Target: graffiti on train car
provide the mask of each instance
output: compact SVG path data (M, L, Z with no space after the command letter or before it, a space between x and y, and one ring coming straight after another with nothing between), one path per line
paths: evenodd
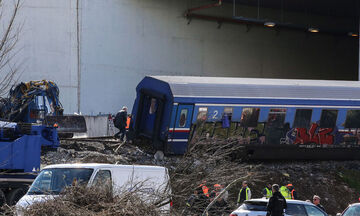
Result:
M322 110L317 122L311 122L311 118L313 110L309 109L296 109L292 118L287 118L293 122L286 122L288 109L282 108L270 108L264 113L262 119L260 116L261 108L250 108L246 107L242 109L241 118L237 120L232 118L233 109L227 108L222 112L215 110L201 107L197 116L196 129L197 133L204 134L208 137L226 138L231 136L236 137L240 140L240 143L249 144L255 143L260 144L274 145L278 144L297 145L325 145L329 146L348 145L360 145L360 111L356 110L349 110L346 114L344 111L344 122L337 125L338 110ZM213 118L215 112L217 117Z
M306 144L310 143L315 144L326 144L330 145L333 144L338 144L342 143L344 135L349 134L345 132L340 132L335 128L320 128L318 123L312 123L310 127L310 129L304 128L294 128L289 131L286 135L286 139L289 141L288 144Z

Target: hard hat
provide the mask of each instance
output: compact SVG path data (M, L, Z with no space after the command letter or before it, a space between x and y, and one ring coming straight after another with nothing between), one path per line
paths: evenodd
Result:
M214 187L221 187L220 184L214 184Z
M285 186L287 187L293 187L293 185L292 184L288 184L288 185Z

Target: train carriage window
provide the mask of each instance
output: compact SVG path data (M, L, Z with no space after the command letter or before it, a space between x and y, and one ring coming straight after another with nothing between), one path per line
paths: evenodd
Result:
M289 123L284 124L286 113L286 109L284 108L273 108L269 110L268 119L266 123L265 136L266 138L265 143L269 145L277 145L281 143L281 138L282 140L285 136L285 135L289 128Z
M206 121L207 117L207 113L208 109L207 107L199 107L198 115L197 116L197 120L204 121Z
M222 124L223 122L222 127L225 128L229 128L230 126L231 121L232 117L233 109L232 107L226 107L225 106L223 115L222 120Z
M233 112L233 108L231 107L225 107L224 109L224 113L225 113L231 116Z
M201 137L208 134L212 134L213 128L213 122L206 122L207 118L208 108L206 107L199 107L198 110L196 126L193 133L193 137ZM195 138L194 140L196 140Z
M226 138L229 136L229 132L231 121L233 110L233 108L231 107L225 107L222 116L221 122L217 122L215 125L214 130L214 135L219 138Z
M278 108L274 109L270 109L268 117L267 126L268 127L272 127L281 128L285 125L284 124L286 113L286 109L282 108Z
M348 110L347 113L344 127L347 128L360 128L360 110Z
M156 98L151 98L151 102L149 110L149 114L154 114L156 111L157 106L157 102Z
M336 126L336 122L338 113L338 110L322 110L322 112L320 122L320 127L323 128L334 128Z
M258 120L260 112L260 108L243 108L242 114L241 117L241 126L246 127L256 127L258 123Z
M296 128L308 128L310 125L312 114L312 109L296 109L296 112L293 127Z
M180 113L179 126L180 127L184 127L186 126L186 122L188 111L188 109L182 109Z

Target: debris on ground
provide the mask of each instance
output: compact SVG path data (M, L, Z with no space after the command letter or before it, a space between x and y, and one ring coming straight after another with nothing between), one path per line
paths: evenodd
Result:
M205 179L211 193L214 184L222 184L226 186L232 183L228 190L227 206L217 209L215 204L209 211L210 215L222 215L218 212L224 212L228 213L238 207L236 201L243 180L247 180L252 193L253 198L262 197L262 191L267 183L283 185L293 184L300 200L311 200L312 196L316 194L322 198L321 202L329 214L335 215L337 212L341 212L351 203L357 202L360 195L360 185L357 179L360 175L360 161L354 161L242 161L237 155L242 149L236 138L223 139L209 138L200 138L190 144L188 153L183 156L164 155L160 152L150 152L133 144L119 142L114 139L103 139L94 140L62 140L60 148L56 151L45 151L42 156L42 166L60 163L82 163L87 162L128 164L158 165L167 167L170 171L173 199L173 215L182 215L186 208L186 201ZM198 212L204 211L207 205L202 207Z
M61 195L48 200L45 202L39 202L32 205L28 208L24 210L24 215L33 216L43 215L66 216L70 215L83 216L107 216L116 215L120 216L139 215L143 215L156 216L160 215L160 211L154 203L147 202L140 198L137 191L125 191L119 195L113 197L111 187L95 187L73 186L66 189Z

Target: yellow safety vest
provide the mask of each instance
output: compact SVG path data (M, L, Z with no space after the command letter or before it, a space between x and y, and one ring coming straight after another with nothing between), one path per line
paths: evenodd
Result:
M250 191L249 187L246 187L246 192L245 190L246 194L245 200L248 200L249 199L248 195L249 189ZM240 203L240 199L241 193L243 189L244 188L241 188L238 195L238 201L236 202Z
M289 190L286 186L281 186L280 191L282 195L283 195L285 199L292 199L291 194Z
M271 190L266 187L265 186L266 192L266 198L270 198L272 195L272 190Z

